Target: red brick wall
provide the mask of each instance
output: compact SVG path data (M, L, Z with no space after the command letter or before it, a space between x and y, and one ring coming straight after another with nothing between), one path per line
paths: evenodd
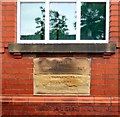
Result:
M117 11L120 11L120 2L111 2L110 9L110 41L115 41L117 44L116 53L107 59L103 56L98 55L88 55L92 58L91 73L91 96L59 97L52 97L54 96L49 97L33 96L33 57L30 55L26 55L19 59L15 59L15 57L8 52L8 42L16 42L16 12L17 6L15 2L2 2L2 38L0 41L1 45L0 46L0 53L2 56L2 115L65 115L101 115L118 116L118 96L120 76L119 72L120 72L120 35L119 25L120 17L120 13ZM65 56L79 56L84 57L82 56L88 57L84 54L73 54L71 55L62 55ZM50 56L49 54L44 56Z

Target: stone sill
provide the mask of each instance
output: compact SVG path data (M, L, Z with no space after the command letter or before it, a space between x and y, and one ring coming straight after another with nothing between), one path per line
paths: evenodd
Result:
M8 47L9 51L9 53L100 53L102 54L107 53L114 54L116 49L116 43L112 42L108 42L110 43L103 43L97 44L99 43L95 44L97 43L93 44L23 44L13 43L9 43Z

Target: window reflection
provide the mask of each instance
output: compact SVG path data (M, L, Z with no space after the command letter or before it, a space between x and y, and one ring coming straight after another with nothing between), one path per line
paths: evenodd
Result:
M81 30L81 40L105 40L105 33L106 23L105 25L106 17L106 3L102 3L98 2L100 3L88 2L82 2L81 7L81 24L80 28L81 26L80 32Z
M63 3L51 2L50 5L50 30L49 28L50 32L50 40L75 40L76 38L76 31L75 26L76 18L75 13L76 7L76 3Z
M45 3L21 3L21 15L20 13L21 17L20 32L21 36L20 39L23 40L44 40L45 38Z

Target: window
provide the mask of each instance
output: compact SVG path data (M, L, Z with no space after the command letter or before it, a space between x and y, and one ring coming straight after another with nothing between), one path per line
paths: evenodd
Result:
M17 14L17 42L20 43L108 43L109 33L109 0L19 0L18 2L17 9L18 7Z

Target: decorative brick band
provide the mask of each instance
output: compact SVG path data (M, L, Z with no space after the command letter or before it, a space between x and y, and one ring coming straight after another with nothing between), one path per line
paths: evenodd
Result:
M29 103L36 102L44 102L44 103L48 102L51 103L49 102L54 103L94 103L92 104L99 103L114 104L118 104L120 100L120 97L88 97L90 96L86 97L79 97L75 96L71 97L73 96L69 97L56 97L58 96L54 97L49 96L51 97L32 97L28 96L30 97L26 96L1 96L0 98L0 102L10 102L14 103L17 102L15 103L19 102L17 103L31 102Z
M52 116L56 115L59 116L61 115L66 116L70 115L71 116L77 115L78 116L92 116L97 115L97 117L101 116L106 116L106 115L110 117L112 116L115 117L119 117L118 98L119 97L76 97L78 96L74 97L35 97L17 96L3 96L1 101L3 102L3 115L33 115L31 116L42 115Z

